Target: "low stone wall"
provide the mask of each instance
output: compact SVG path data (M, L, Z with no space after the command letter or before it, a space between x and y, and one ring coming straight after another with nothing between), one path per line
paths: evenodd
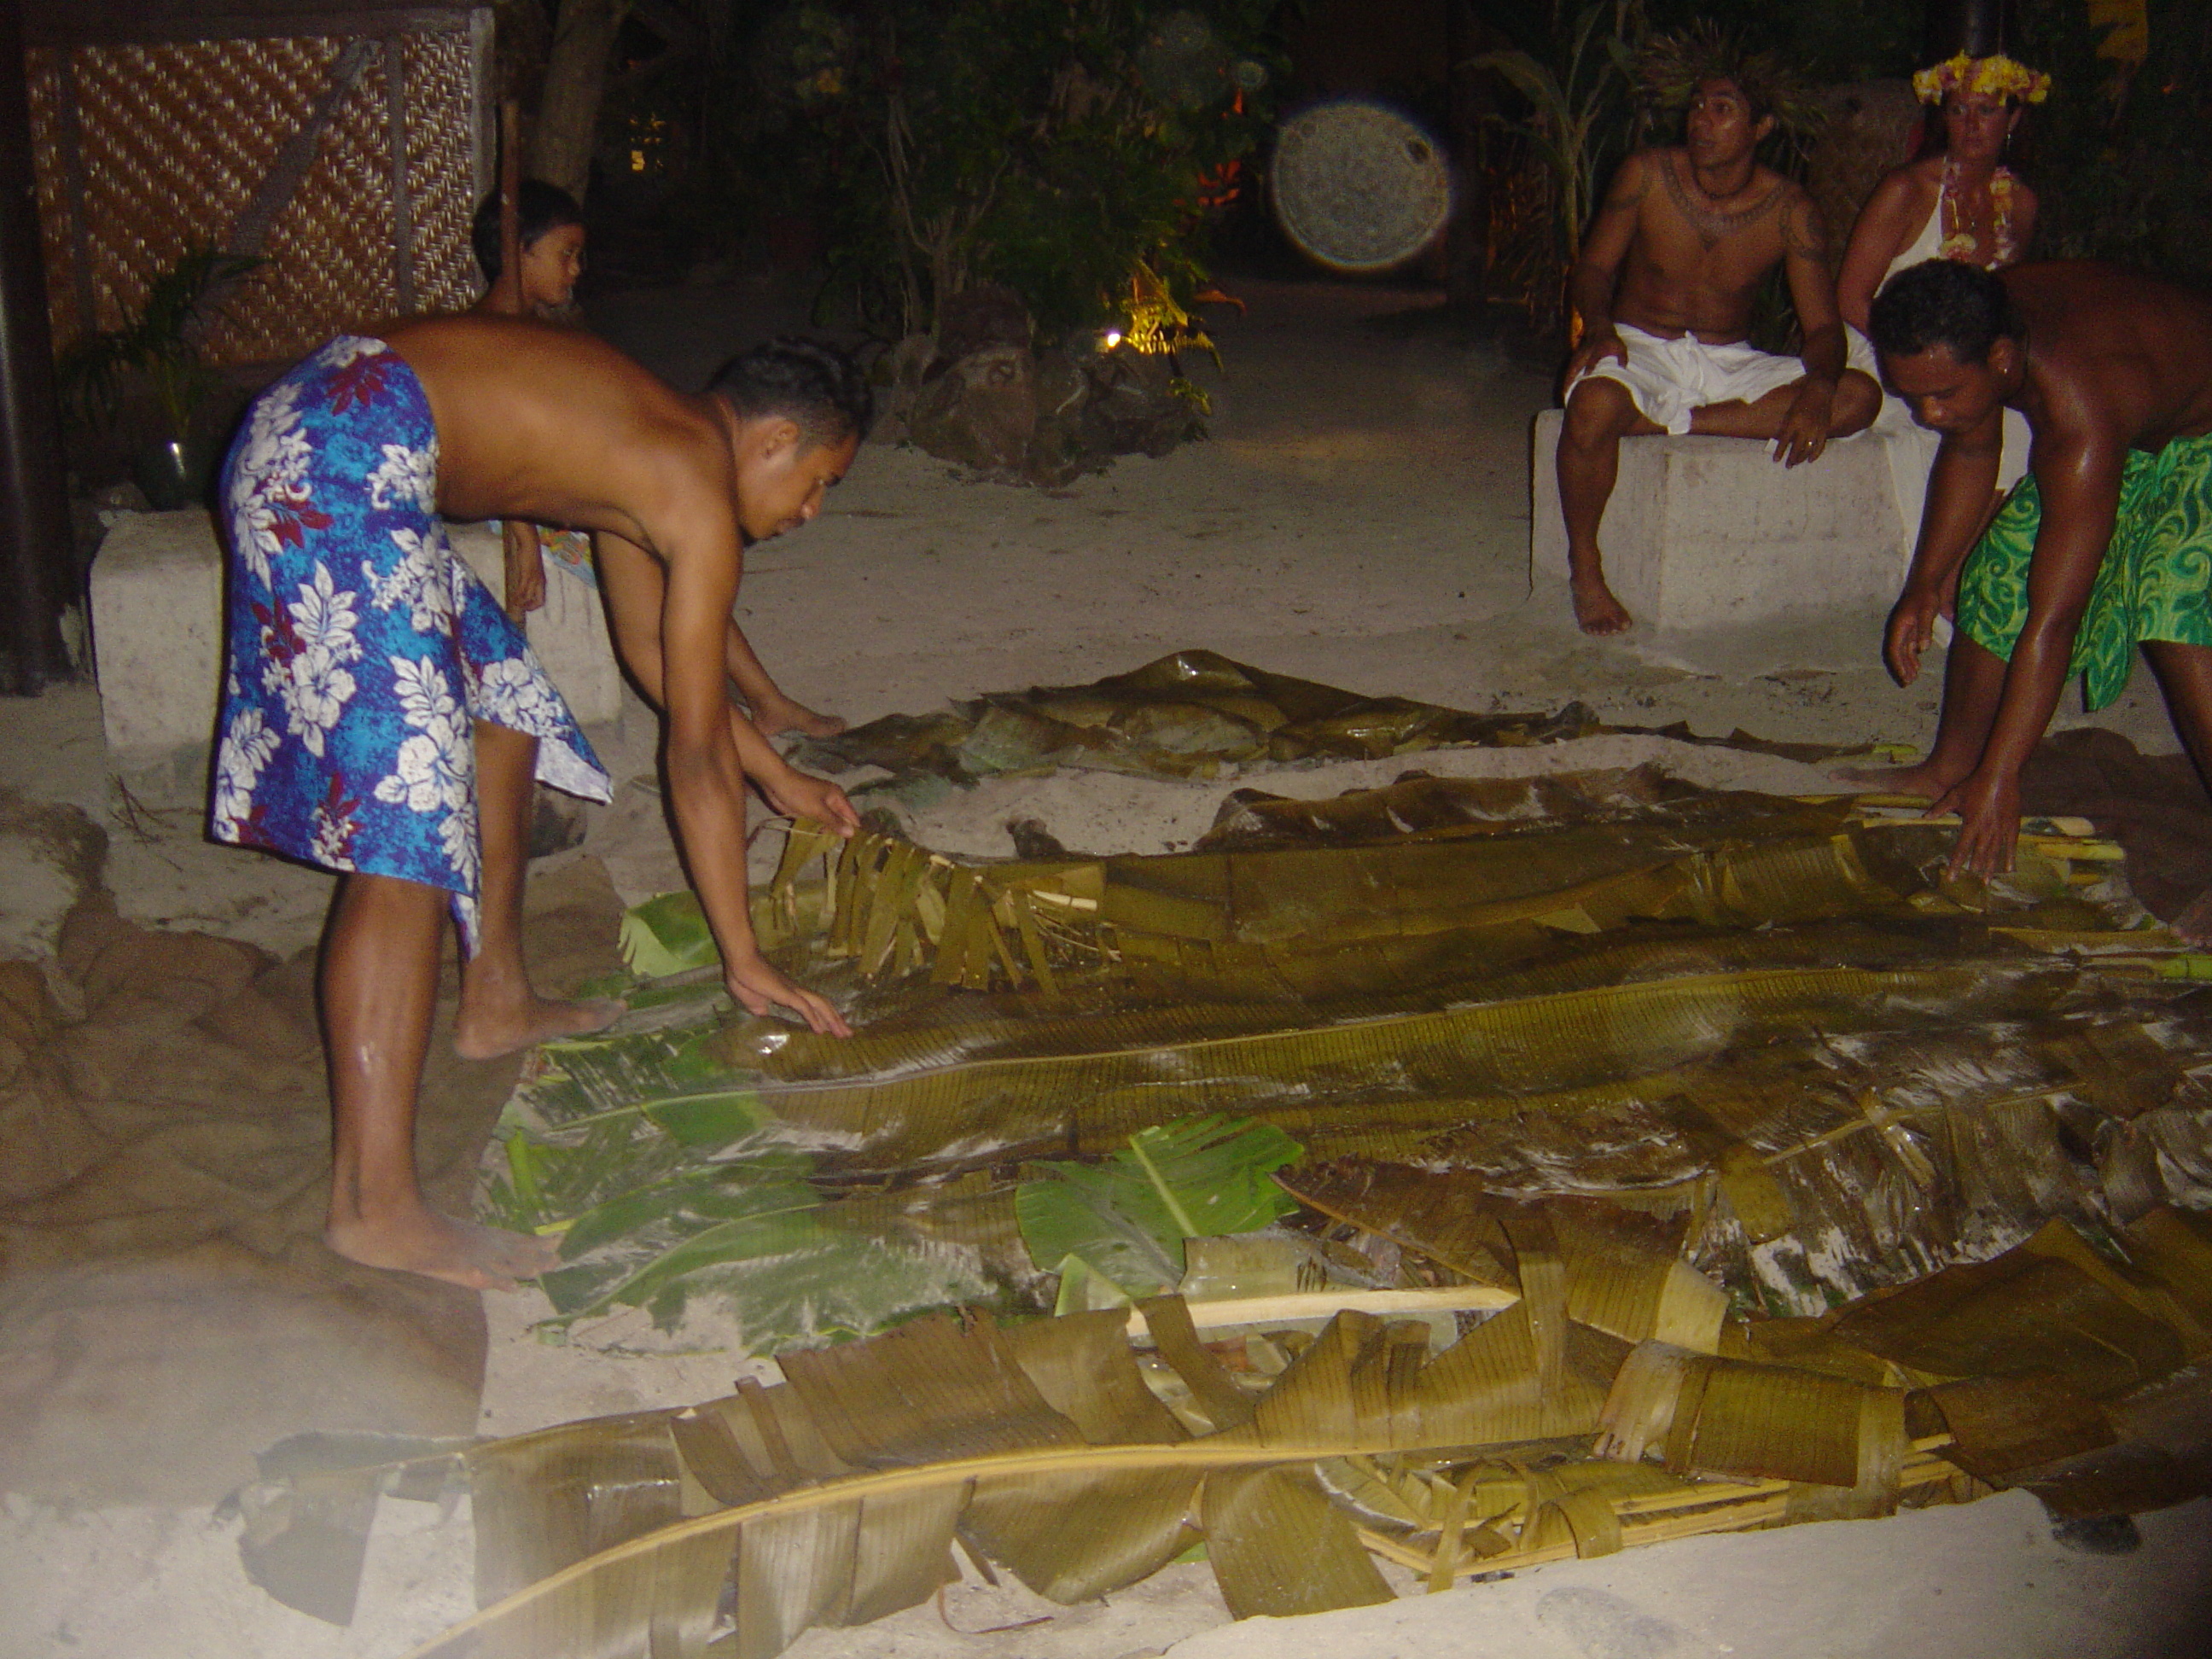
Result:
M1748 624L1826 610L1879 608L1893 602L1903 580L1902 537L1885 447L1878 439L1863 434L1831 443L1817 460L1790 469L1775 461L1765 442L1712 436L1645 436L1623 440L1618 481L1599 532L1608 585L1639 624L1681 629ZM1531 569L1537 587L1557 587L1565 604L1566 539L1557 483L1556 454L1564 413L1554 409L1537 416L1533 444Z
M207 513L125 514L111 528L93 565L90 585L95 661L106 744L118 770L141 767L206 750L211 741L222 674L224 570L222 555ZM579 720L587 726L616 720L621 714L623 687L597 590L555 569L548 571L546 606L529 617L526 629L532 646ZM453 549L497 592L502 583L501 539L479 526L453 525L447 528Z

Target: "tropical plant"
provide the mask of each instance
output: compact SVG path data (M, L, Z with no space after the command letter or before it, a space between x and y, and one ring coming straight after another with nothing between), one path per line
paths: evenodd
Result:
M217 380L201 352L201 340L232 284L266 262L260 258L229 254L208 246L197 246L152 280L143 300L117 327L82 335L60 356L57 365L64 396L89 427L112 423L121 412L129 383L135 378L148 388L165 428L162 439L180 441L189 437L194 415Z
M1209 208L1264 131L1267 5L1261 0L1215 0L1208 6L1171 9L1153 0L961 0L951 6L913 0L865 7L845 0L802 0L766 31L762 53L769 89L781 104L793 186L811 206L826 206L833 225L833 266L848 301L889 331L930 327L942 300L979 280L1011 286L1048 331L1111 320L1141 264L1187 301L1204 280L1200 258Z
M1549 185L1548 239L1521 252L1532 318L1540 330L1549 331L1563 316L1565 282L1602 183L1631 143L1635 114L1635 53L1646 34L1643 0L1592 0L1548 39L1479 55L1470 67L1496 73L1528 106L1526 119L1493 113L1492 122L1522 132L1534 145Z

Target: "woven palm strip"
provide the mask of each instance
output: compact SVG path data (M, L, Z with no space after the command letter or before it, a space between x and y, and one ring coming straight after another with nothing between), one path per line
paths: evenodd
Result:
M86 210L100 327L116 326L124 309L141 302L149 280L193 246L222 240L264 178L283 143L306 118L337 48L334 41L276 40L88 47L76 54L88 178ZM250 278L232 301L240 317L270 304L270 273ZM210 346L222 356L227 342L216 340Z
M414 233L414 268L416 308L426 313L459 310L475 301L482 284L469 245L469 230L476 204L470 50L465 33L447 32L411 36L405 41L408 173Z
M225 241L286 143L308 119L344 44L333 37L79 48L76 57L87 179L85 213L100 326L112 326L143 297L149 279L194 245ZM388 321L397 308L388 123L381 54L373 58L324 131L314 161L273 221L260 252L272 262L237 286L204 343L214 362L290 360L335 333ZM468 38L445 32L406 40L407 131L417 310L454 310L472 299L476 281L466 235L473 195ZM82 325L71 295L68 196L58 140L58 86L50 58L33 80L49 289L58 339L72 337Z
M232 310L232 322L210 342L217 356L229 361L295 358L334 333L370 327L390 319L397 309L385 70L381 53L372 57L323 133L318 155L289 202L276 215L262 253L272 262Z

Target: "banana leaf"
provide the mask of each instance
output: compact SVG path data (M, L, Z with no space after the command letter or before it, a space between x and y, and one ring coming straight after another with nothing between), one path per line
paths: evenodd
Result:
M510 1484L478 1500L493 1584L551 1568L422 1652L611 1653L696 1652L716 1632L725 1579L735 1577L734 1652L766 1659L808 1621L834 1623L923 1598L941 1577L957 1527L1046 1594L1070 1596L1116 1588L1173 1556L1194 1525L1234 1613L1279 1614L1382 1600L1364 1523L1382 1519L1408 1549L1433 1534L1428 1562L1445 1580L1468 1565L1591 1554L1705 1527L1761 1525L1784 1517L1808 1480L1847 1500L1864 1492L1941 1494L1950 1474L1906 1447L1902 1392L1784 1365L1683 1354L1662 1439L1674 1463L1720 1476L1591 1464L1559 1436L1588 1433L1607 1381L1619 1394L1629 1350L1593 1343L1562 1321L1559 1385L1541 1390L1545 1326L1563 1307L1564 1282L1538 1271L1518 1303L1433 1358L1422 1333L1341 1315L1261 1393L1246 1395L1188 1341L1162 1351L1206 1395L1231 1395L1212 1431L1188 1438L1147 1393L1109 1311L1002 1331L988 1322L925 1321L881 1339L787 1358L787 1383L676 1413L577 1425L471 1458L488 1472L538 1464L554 1472L555 1497L530 1506ZM1524 1273L1543 1267L1544 1233L1519 1227ZM1147 1304L1155 1330L1173 1331L1173 1297ZM689 1492L702 1511L633 1531L683 1505Z
M695 895L687 890L660 895L630 908L623 917L618 944L625 963L641 978L657 979L720 963L720 956L704 915Z
M1267 1177L1300 1156L1302 1149L1278 1129L1216 1118L1199 1118L1146 1129L1131 1137L1127 1151L1094 1165L1048 1161L1031 1166L1036 1176L1018 1188L1015 1206L1024 1242L1039 1268L1065 1273L1070 1258L1080 1262L1088 1275L1110 1282L1128 1300L1168 1290L1184 1277L1184 1240L1257 1231L1295 1209L1297 1203Z

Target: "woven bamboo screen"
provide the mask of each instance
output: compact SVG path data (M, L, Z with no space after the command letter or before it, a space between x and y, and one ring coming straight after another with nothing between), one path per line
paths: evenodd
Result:
M295 36L34 47L27 57L46 273L55 341L64 345L88 326L112 327L143 297L149 280L196 245L260 253L270 262L236 287L205 342L211 360L226 362L291 360L333 334L406 314L459 309L479 290L467 233L477 189L479 37L463 26L373 37Z

